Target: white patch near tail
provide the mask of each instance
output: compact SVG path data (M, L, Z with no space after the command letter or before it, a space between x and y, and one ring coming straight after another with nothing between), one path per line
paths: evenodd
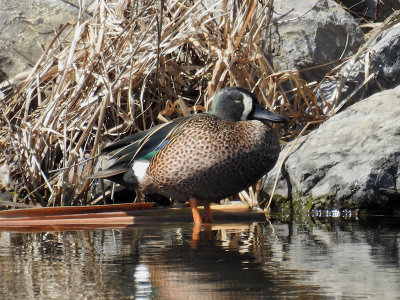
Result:
M150 161L141 159L137 160L136 160L133 162L132 169L139 182L139 183L143 181L145 175L148 167L150 163Z

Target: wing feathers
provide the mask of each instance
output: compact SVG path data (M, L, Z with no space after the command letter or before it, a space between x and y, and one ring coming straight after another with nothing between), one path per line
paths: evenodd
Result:
M176 133L179 134L179 130L184 127L191 120L201 114L197 115L192 115L176 119L168 123L157 125L147 130L135 134L107 146L102 150L102 154L110 154L109 160L115 160L113 164L108 168L89 176L88 178L108 178L125 173L130 169L134 160L142 158L150 160L153 155L168 143L169 139Z
M121 174L126 172L127 170L126 168L122 168L123 167L119 168L109 169L98 171L97 173L87 176L88 179L98 179L102 178L102 179Z
M158 125L146 130L125 138L104 148L101 153L111 153L110 159L114 159L117 161L109 168L112 169L116 167L116 166L127 165L133 162L133 160L144 157L154 151L158 151L164 146L171 135L179 128L186 123L189 118L194 116L185 117L179 118L167 123Z

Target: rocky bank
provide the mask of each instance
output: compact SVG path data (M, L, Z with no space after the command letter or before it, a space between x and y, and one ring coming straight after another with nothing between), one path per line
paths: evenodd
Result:
M353 105L325 122L317 129L306 136L300 138L289 155L285 158L291 144L287 145L282 151L278 162L274 169L270 171L264 183L264 189L267 193L272 191L276 176L283 159L284 161L275 193L276 197L307 203L309 209L326 208L349 209L353 208L390 211L400 206L400 87L378 93Z

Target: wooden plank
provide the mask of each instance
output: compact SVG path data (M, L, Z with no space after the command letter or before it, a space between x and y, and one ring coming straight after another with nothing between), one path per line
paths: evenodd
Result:
M150 202L148 203L139 203L117 204L108 205L86 206L74 206L52 207L33 208L25 209L17 209L2 211L0 211L0 219L5 218L11 218L34 217L46 216L65 215L86 214L90 213L109 212L124 211L122 212L141 210L146 210L151 208L155 203Z
M244 203L234 203L236 204L218 205L211 205L210 207L213 212L215 211L228 212L247 212L250 210L249 205L248 205ZM202 208L203 210L203 207L199 207Z
M46 226L75 225L102 225L106 224L119 225L130 225L134 224L135 217L130 216L118 217L90 218L92 217L87 218L71 219L67 218L57 219L45 219L41 220L35 219L35 220L12 218L14 219L5 219L0 222L0 227L9 227L7 228L18 226L24 227L35 226Z
M69 219L90 218L95 218L116 217L123 217L128 216L132 213L130 212L119 211L115 212L111 212L89 213L75 214L53 215L31 216L24 217L6 218L0 218L0 223L15 220L43 220L48 219L46 220L57 219Z
M24 232L22 233L31 232L51 232L58 231L56 232L65 231L70 231L93 230L101 230L122 229L126 228L130 225L117 224L119 225L111 224L89 224L83 225L70 224L66 225L40 225L18 226L14 226L4 227L0 226L0 231L15 232Z

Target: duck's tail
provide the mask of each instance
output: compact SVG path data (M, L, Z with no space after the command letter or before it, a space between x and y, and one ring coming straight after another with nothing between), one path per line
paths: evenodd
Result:
M125 167L115 165L107 169L99 171L87 177L89 179L107 179L128 187L129 188L135 189L139 188L140 184L143 180L150 162L150 161L142 159L134 161L131 166Z

